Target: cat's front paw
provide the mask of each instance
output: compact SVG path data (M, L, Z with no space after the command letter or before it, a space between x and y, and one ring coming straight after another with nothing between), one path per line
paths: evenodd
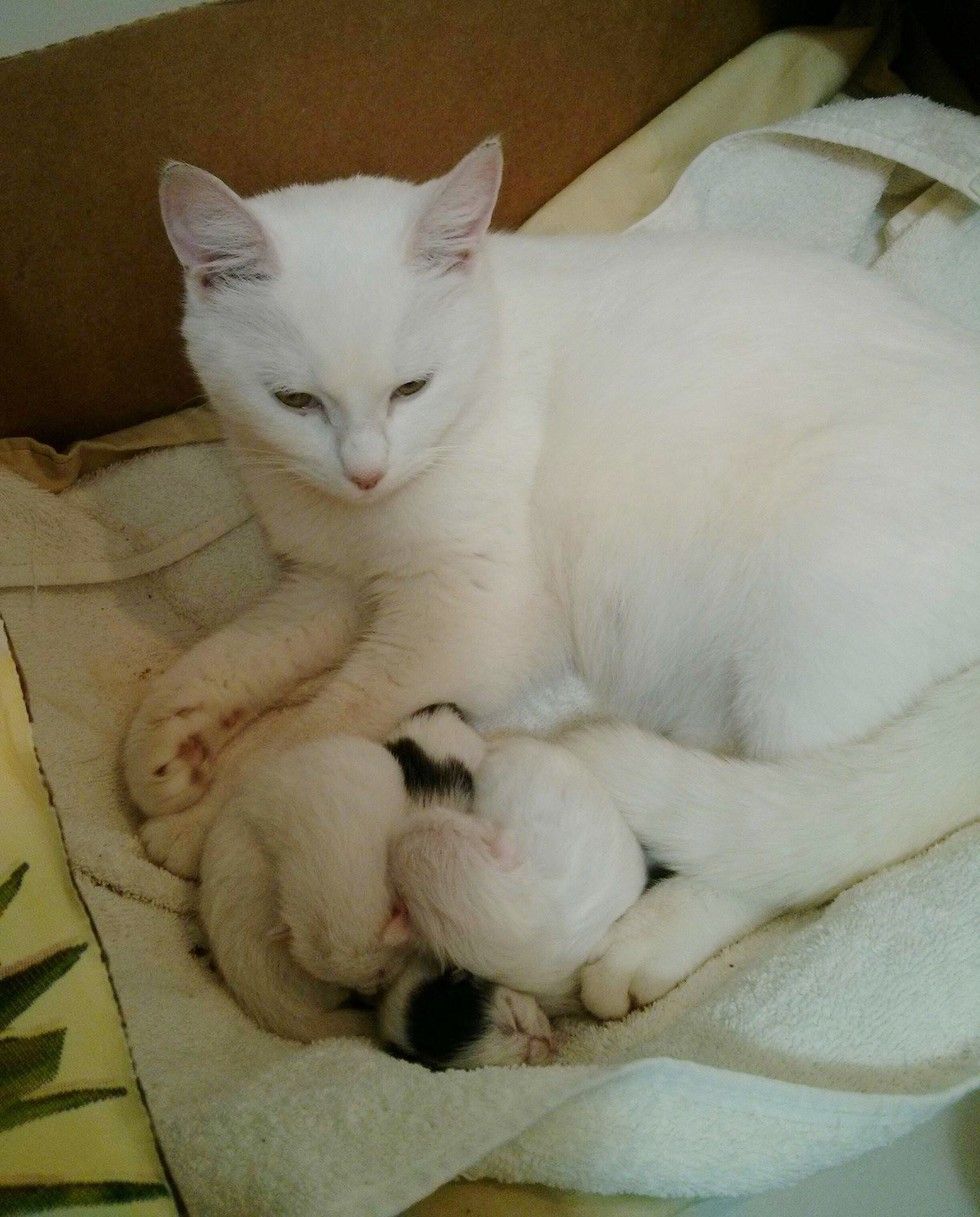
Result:
M584 1007L601 1020L623 1018L631 1009L651 1004L683 981L715 953L781 911L779 905L753 897L725 892L677 874L656 883L611 927L601 945L583 969L581 977L581 997Z
M687 880L675 876L662 881L642 896L608 931L598 949L583 968L581 976L581 1000L586 1009L601 1020L622 1019L632 1010L652 1003L680 983L711 951L703 952L697 921L707 915Z
M209 788L215 761L222 747L241 729L249 716L245 708L230 702L225 691L205 681L188 683L175 687L165 677L141 705L131 725L124 745L123 762L126 783L134 800L146 816L168 815L182 811L196 803Z
M148 859L179 877L195 880L199 875L200 861L205 839L214 817L214 809L205 803L182 812L149 818L140 826L139 835Z
M633 1010L654 1002L684 979L686 972L671 966L671 961L660 958L655 944L632 935L617 935L615 926L608 936L601 951L583 968L581 980L581 999L584 1006L592 1015L601 1020L622 1019Z

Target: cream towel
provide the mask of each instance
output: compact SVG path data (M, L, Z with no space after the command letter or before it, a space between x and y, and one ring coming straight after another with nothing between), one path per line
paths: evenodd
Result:
M977 1011L980 1006L980 829L966 829L924 854L854 887L823 911L784 918L722 953L666 998L616 1026L572 1025L561 1063L551 1068L438 1074L383 1056L366 1037L369 1019L338 1012L338 1038L305 1048L267 1036L242 1016L195 951L192 888L141 859L117 776L115 748L147 675L254 595L273 571L220 446L203 445L150 454L49 499L12 475L0 475L0 531L5 582L0 603L29 690L39 751L62 818L70 856L109 958L139 1071L169 1164L193 1215L387 1217L460 1172L588 1189L674 1195L741 1193L785 1184L897 1137L971 1088L978 1078ZM817 127L733 137L703 153L650 223L674 227L744 226L834 247L895 274L925 296L940 289L923 262L948 239L961 241L947 273L965 275L960 319L980 324L969 282L980 266L971 165L980 166L980 127L938 108L901 99L829 108L799 120ZM935 187L895 170L895 162L938 177L944 202L935 204ZM885 197L898 180L904 206L896 211ZM924 191L905 203L908 182Z

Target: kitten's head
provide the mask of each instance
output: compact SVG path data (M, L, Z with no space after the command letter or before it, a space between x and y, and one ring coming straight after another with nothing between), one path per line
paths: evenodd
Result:
M243 200L214 176L186 164L168 164L161 181L161 208L168 235L186 274L185 334L192 363L216 407L255 435L275 463L347 502L371 502L405 483L437 459L445 433L471 402L492 341L492 312L479 254L500 185L502 157L499 141L489 140L470 153L446 177L418 186L386 178L357 177L316 186L296 186Z

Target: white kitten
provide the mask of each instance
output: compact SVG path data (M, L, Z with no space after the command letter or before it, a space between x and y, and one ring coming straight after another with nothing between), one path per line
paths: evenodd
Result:
M162 183L164 221L187 274L186 339L193 364L226 425L259 517L291 573L264 603L196 647L152 688L126 744L127 781L148 816L192 806L214 778L216 755L243 725L308 677L323 677L309 704L281 714L283 738L314 738L340 729L379 738L419 704L455 700L480 724L509 722L522 691L569 667L578 672L609 724L579 726L564 742L590 766L647 843L664 824L698 856L713 855L714 824L724 824L724 865L709 859L704 888L678 876L656 886L613 930L584 990L591 1008L607 1014L649 997L773 911L827 892L928 843L976 814L980 799L977 681L939 685L980 660L980 361L976 338L922 311L866 272L822 256L740 238L647 234L573 238L485 235L501 174L500 147L488 142L442 179L420 186L369 178L278 191L245 202L200 169L171 166ZM908 714L900 748L880 726ZM924 729L937 712L953 744Z

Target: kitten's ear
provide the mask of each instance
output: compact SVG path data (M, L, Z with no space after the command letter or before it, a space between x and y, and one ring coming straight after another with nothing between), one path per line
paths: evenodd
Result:
M460 161L449 174L437 182L435 191L418 221L414 242L415 256L422 265L442 273L467 264L475 253L488 228L501 183L503 157L499 139L493 138L481 144Z
M382 931L381 938L382 944L389 947L398 947L407 944L412 938L412 929L407 909L401 901L396 901L393 905L389 919Z
M224 277L247 279L266 278L275 271L275 261L270 243L261 225L238 196L214 175L193 166L171 161L163 170L160 183L160 202L162 218L170 241L182 265L205 287Z

